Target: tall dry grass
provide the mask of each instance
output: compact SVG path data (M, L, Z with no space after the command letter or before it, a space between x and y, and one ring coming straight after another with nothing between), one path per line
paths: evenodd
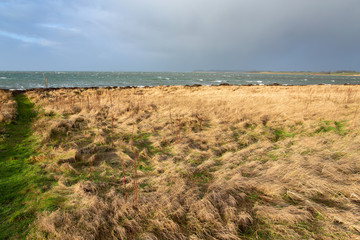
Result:
M55 211L42 213L39 217L32 237L56 239L299 239L357 239L360 233L360 202L359 121L360 86L204 86L200 87L161 86L152 88L102 89L62 89L50 91L33 90L26 93L39 108L40 116L34 126L35 132L42 141L48 157L42 163L45 170L51 172L58 180L58 185L50 190L66 199Z
M15 115L16 109L16 103L13 98L11 92L3 90L0 90L0 123L3 122L7 122L11 120Z

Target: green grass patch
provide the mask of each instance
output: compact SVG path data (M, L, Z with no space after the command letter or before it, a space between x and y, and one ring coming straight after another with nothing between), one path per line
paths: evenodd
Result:
M343 121L322 121L321 120L320 125L315 131L317 133L324 133L331 132L331 131L339 135L343 136L347 134L348 132L349 131L345 129L345 122Z
M276 142L283 139L291 137L291 138L295 136L295 134L293 133L287 132L285 129L281 128L275 128L277 129L273 129L273 135L274 135L272 139L275 143Z
M272 229L270 223L268 223L263 219L255 218L255 219L254 223L250 226L244 229L238 229L241 230L239 235L241 236L241 239L253 240L254 239L261 239L268 240L277 239L281 240L285 239L284 237L275 233Z
M169 155L171 151L172 150L168 147L158 148L153 146L151 141L148 139L151 135L151 133L141 132L137 134L125 134L122 136L122 140L130 144L130 141L132 141L133 146L137 149L139 153L143 150L146 149L148 156L152 157L157 154L162 154ZM149 172L153 171L153 168L150 163L147 159L141 156L139 158L139 164L138 169L142 171L146 171ZM125 147L127 148L123 148L123 151L132 158L134 158L135 154L134 150L129 149L131 148Z
M213 178L212 177L209 173L205 171L200 171L202 172L195 172L192 176L192 180L196 182L197 184L201 185L209 183Z
M258 193L257 192L253 192L255 193L252 193L246 196L246 198L247 200L256 202L260 198Z
M5 126L6 137L0 143L0 233L0 239L18 238L23 239L28 232L28 228L35 218L36 211L53 209L53 204L59 200L52 196L53 199L47 199L46 202L39 202L40 195L53 185L54 181L41 170L39 166L29 163L29 157L37 154L35 150L37 147L36 139L32 136L30 125L32 120L37 116L33 109L33 105L24 94L19 94L14 97L17 104L17 111L16 118L9 124Z
M140 152L144 149L146 148L148 150L148 154L152 156L157 153L161 153L162 151L163 150L154 147L149 139L148 139L151 135L151 133L141 132L137 134L124 134L122 137L122 138L125 142L129 143L130 141L131 140L134 147L136 147L139 151Z

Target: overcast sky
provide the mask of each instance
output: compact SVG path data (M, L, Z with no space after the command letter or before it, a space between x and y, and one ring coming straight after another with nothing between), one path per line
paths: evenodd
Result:
M215 70L305 70L317 71L340 70L360 70L360 0L96 0L0 0L0 70L28 70L137 71L170 71Z

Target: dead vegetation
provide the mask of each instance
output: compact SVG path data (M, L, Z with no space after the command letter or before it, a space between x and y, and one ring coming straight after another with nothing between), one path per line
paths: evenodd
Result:
M50 91L33 90L26 93L39 109L38 118L33 127L35 132L44 145L42 159L35 159L43 168L57 178L57 185L44 191L44 197L49 196L59 199L50 211L40 214L30 237L41 239L308 239L355 239L360 237L360 140L358 119L360 99L359 86L206 86L199 87L160 86L151 88L103 89L62 89Z
M16 110L16 103L13 99L10 91L0 90L0 123L3 122L8 122L14 117Z
M6 138L5 127L5 125L9 123L12 119L14 119L16 111L16 103L13 98L11 92L3 90L0 90L0 141Z

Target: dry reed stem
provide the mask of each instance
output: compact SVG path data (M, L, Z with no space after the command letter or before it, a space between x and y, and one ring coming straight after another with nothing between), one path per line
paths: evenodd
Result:
M109 91L110 99L110 103L111 105L109 106L113 106L112 95L111 91Z
M123 175L123 184L124 194L125 202L127 202L127 194L126 185L125 170L124 160L121 158L122 171Z
M49 88L48 87L47 78L46 80L45 75L43 72L43 77L45 88Z
M134 188L133 186L135 194L134 201L134 203L137 208L138 204L138 193L137 178L138 180L137 170L139 163L139 157L138 150L135 150L134 157L134 178L133 176Z
M354 129L356 127L357 123L357 121L356 121L359 108L360 105L357 105L354 115L353 121L354 123Z

